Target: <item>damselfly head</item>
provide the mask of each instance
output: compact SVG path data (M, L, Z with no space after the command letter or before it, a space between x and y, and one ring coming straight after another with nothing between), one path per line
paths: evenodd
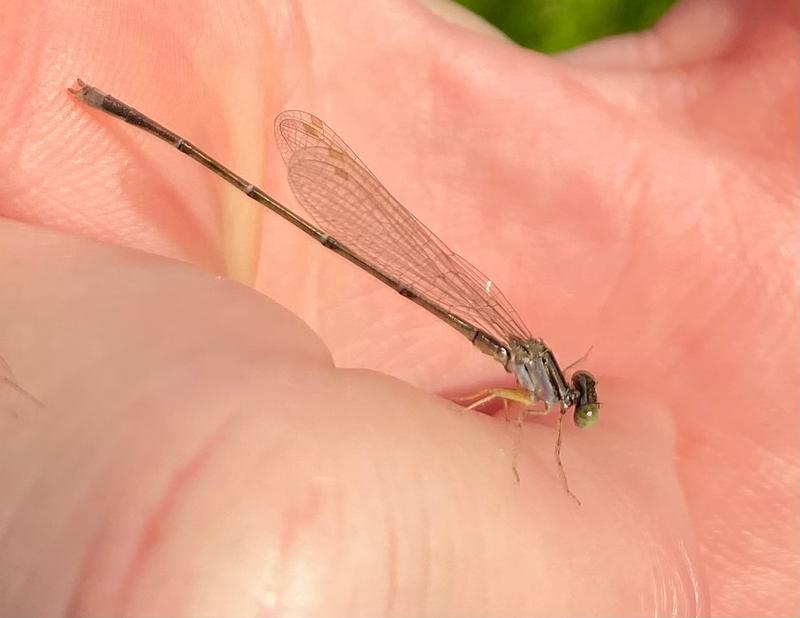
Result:
M571 386L577 394L574 404L575 408L573 417L576 425L582 428L593 426L598 421L600 405L597 400L596 387L596 381L590 372L584 371L576 371L573 375L571 381Z

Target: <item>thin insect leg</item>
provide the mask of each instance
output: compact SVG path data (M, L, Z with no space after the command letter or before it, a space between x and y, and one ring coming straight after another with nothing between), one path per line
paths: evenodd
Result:
M521 483L521 479L518 468L518 460L521 449L522 437L522 428L523 430L522 420L524 417L522 413L520 413L517 418L516 423L516 428L512 453L512 470L517 484Z
M40 407L44 407L44 405L41 401L28 391L17 383L13 372L10 366L1 355L0 358L0 374L5 374L5 375L0 376L1 381L19 394L28 399ZM12 415L16 416L16 412L15 414L12 409Z
M593 348L593 345L588 348L588 349L582 356L564 368L563 373L567 373L571 368L587 360Z
M10 378L4 376L2 379L5 384L6 384L18 393L40 407L44 407L44 403L24 388L18 384Z
M502 406L503 415L505 422L509 422L510 420L509 413L508 415L509 409L509 403L508 399L504 398L502 398Z
M467 409L476 409L485 404L496 399L503 399L505 406L509 401L523 404L529 406L533 404L530 393L526 390L522 389L506 388L494 388L484 390L470 396L455 398L455 401L460 402L475 400L467 406Z
M545 415L549 413L549 407L546 403L542 409L527 408L520 410L515 421L516 428L513 448L512 453L512 469L517 483L521 482L517 466L519 455L521 451L523 426L525 417L529 415Z
M1 355L0 357L0 373L4 374L9 377L13 379L14 377L13 373L9 364L5 360Z
M581 506L581 502L574 493L570 490L565 469L562 462L560 454L562 441L562 423L564 415L563 410L559 415L557 430L557 438L555 448L555 457L558 470L565 490L568 495L575 500L579 507Z

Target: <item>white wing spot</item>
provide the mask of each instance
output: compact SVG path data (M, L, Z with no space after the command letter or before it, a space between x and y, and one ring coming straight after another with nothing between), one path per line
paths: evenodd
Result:
M485 293L490 296L493 285L493 281L487 279L484 285Z

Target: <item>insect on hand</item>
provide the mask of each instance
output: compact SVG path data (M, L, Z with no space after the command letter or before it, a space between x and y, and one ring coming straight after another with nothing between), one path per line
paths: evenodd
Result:
M321 243L453 327L482 352L494 358L515 377L520 388L489 391L479 404L497 397L520 402L531 408L540 402L546 411L557 405L560 409L556 457L566 489L570 495L560 458L561 419L569 408L574 408L573 420L581 428L596 423L599 413L594 377L586 371L576 371L568 382L551 351L540 338L533 337L507 299L489 279L454 252L393 197L370 170L332 129L314 115L301 111L284 111L275 120L275 139L288 171L288 181L297 199L311 215L316 225L301 217L175 133L125 103L80 80L69 92L82 102L136 126L170 144Z

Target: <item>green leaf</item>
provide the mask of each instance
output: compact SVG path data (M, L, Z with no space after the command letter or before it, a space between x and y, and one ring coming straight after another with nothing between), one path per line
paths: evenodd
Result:
M507 0L456 0L462 5L483 17L519 44L542 52L551 53L568 49L596 39L616 34L643 30L652 26L676 0L518 0L511 2Z

